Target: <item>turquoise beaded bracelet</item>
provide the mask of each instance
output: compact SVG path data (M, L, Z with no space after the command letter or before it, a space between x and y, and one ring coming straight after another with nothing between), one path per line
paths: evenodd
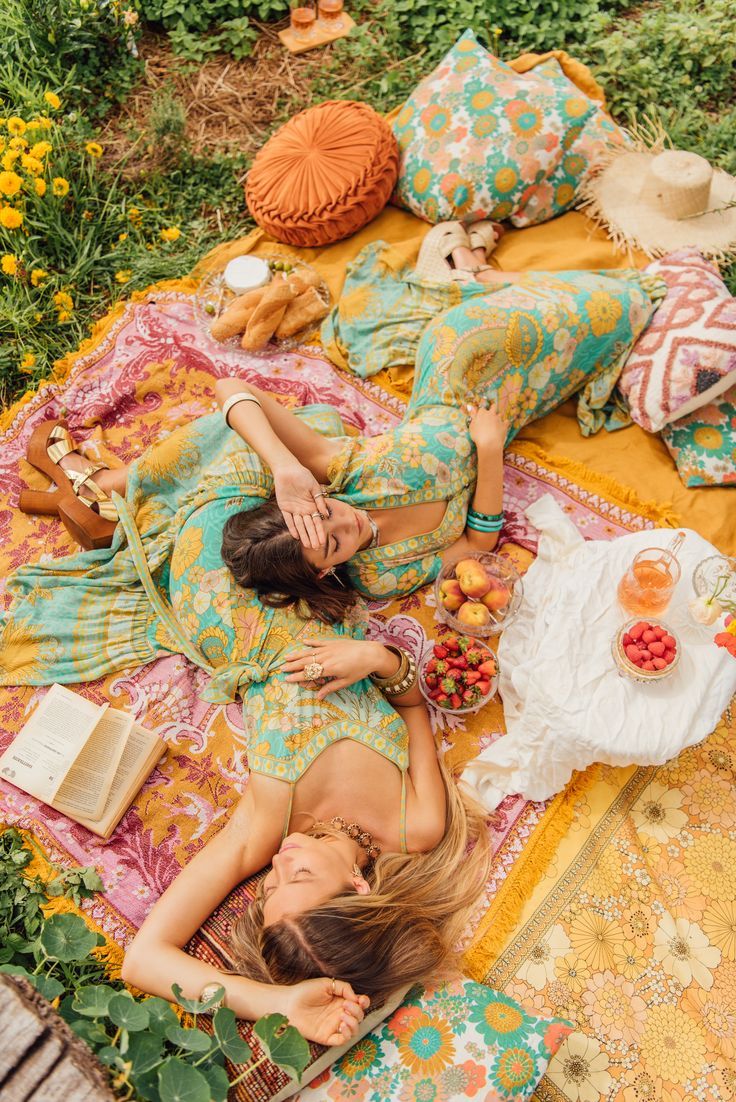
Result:
M475 531L486 532L490 533L499 531L503 528L504 520L504 516L503 512L495 516L479 513L473 509L469 509L466 520L467 527Z

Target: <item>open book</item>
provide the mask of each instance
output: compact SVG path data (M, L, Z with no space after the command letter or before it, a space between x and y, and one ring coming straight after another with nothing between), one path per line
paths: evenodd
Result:
M0 777L73 819L103 838L109 838L166 749L166 744L125 713L105 705L99 706L68 689L54 684L8 748L0 757Z

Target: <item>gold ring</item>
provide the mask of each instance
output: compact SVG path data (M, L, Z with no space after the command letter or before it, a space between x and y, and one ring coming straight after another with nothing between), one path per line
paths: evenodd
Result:
M307 679L312 681L316 681L322 678L324 673L324 667L319 661L311 661L305 665L304 672Z
M335 979L333 977L331 980L331 992L332 996L336 995L335 983Z
M317 512L310 514L310 517L313 518L320 518L321 516L322 515L318 512Z
M324 497L325 493L321 491L312 494L315 499L319 497Z

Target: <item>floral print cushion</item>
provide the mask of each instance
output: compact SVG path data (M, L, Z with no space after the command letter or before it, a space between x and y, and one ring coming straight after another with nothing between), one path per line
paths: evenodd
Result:
M433 223L457 218L470 222L485 218L508 220L521 227L546 221L572 207L578 188L590 165L607 141L620 139L622 133L600 108L566 77L556 59L547 60L522 76L485 50L468 29L433 72L420 83L403 106L393 124L400 151L399 179L392 202Z
M671 253L649 265L644 271L663 280L667 286L667 295L634 348L619 379L619 387L629 407L631 418L645 430L655 432L704 406L736 383L736 299L732 297L714 265L692 247Z
M663 439L675 460L680 478L687 487L715 485L736 485L736 385L720 398L699 409L690 415L667 426L662 432Z
M491 1102L521 1102L531 1097L548 1064L573 1027L561 1019L545 1019L525 1010L513 999L465 978L431 987L415 987L400 1007L379 1027L369 1033L299 1094L299 1102L341 1102L347 1098L370 1102L386 1102L389 1098L406 1102L446 1102L469 1098Z

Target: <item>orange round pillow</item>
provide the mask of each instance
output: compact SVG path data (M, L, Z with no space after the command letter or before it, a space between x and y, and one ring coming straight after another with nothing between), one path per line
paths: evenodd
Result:
M275 133L258 153L248 174L245 191L248 207L258 225L279 241L292 245L309 247L326 245L351 235L372 220L385 206L394 188L398 174L398 146L390 125L367 104L353 101L328 101L299 113Z

